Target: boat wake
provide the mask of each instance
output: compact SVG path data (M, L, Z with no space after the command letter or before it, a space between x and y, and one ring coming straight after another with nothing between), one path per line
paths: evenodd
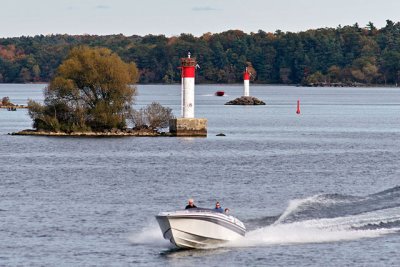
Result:
M330 194L316 195L308 198L289 201L288 207L280 216L264 217L243 222L248 228L254 229L247 232L245 237L217 246L221 247L247 247L296 244L305 243L316 243L354 240L364 238L375 238L384 235L400 232L400 186L371 195L361 197L336 194ZM170 246L168 241L162 239L159 227L154 223L140 233L129 237L132 244L148 244L166 247Z
M163 247L171 247L170 243L166 240L162 238L161 232L156 222L149 222L148 226L144 227L140 232L136 233L131 233L128 237L129 242L133 245L147 245Z
M269 220L269 225L252 230L247 233L245 238L229 243L229 246L237 246L241 247L254 246L265 246L277 244L286 244L309 243L331 242L349 240L353 240L363 238L372 238L400 231L400 187L396 187L376 194L369 195L364 197L348 196L337 194L316 195L305 199L293 200L289 203L288 208L272 224ZM261 220L267 221L273 217L266 217Z

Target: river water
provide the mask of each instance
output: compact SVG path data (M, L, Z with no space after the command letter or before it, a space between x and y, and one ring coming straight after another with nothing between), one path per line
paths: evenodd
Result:
M400 266L400 88L309 88L278 86L251 86L251 94L265 101L268 105L255 107L223 106L224 103L241 95L242 86L198 85L196 89L196 117L208 118L208 138L133 137L121 138L75 138L12 136L8 133L32 127L26 110L11 112L0 109L0 266L367 266ZM194 198L198 207L212 207L217 199L247 226L248 232L244 240L227 244L223 247L204 250L175 250L162 236L154 217L159 212L184 208L189 197ZM175 115L180 116L180 85L148 85L138 87L137 108L155 101L173 108ZM25 105L28 98L41 101L43 85L16 85L0 84L0 97L9 96L12 102ZM213 96L216 90L224 90L227 94L223 97ZM296 102L301 100L301 115L296 115ZM226 137L217 137L217 133L225 133Z

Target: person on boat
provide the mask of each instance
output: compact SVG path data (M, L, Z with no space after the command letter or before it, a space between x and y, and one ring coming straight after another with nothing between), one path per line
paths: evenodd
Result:
M229 208L225 208L224 211L224 212L227 216L229 213Z
M188 205L184 208L186 209L197 208L194 204L194 200L193 199L189 199L188 201Z
M224 211L221 206L220 203L221 202L216 202L216 205L214 210L217 212L223 213Z

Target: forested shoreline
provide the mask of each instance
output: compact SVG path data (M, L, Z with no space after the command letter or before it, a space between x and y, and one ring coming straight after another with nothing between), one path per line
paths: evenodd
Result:
M239 30L232 30L216 34L206 33L199 37L188 34L170 37L162 35L133 36L115 35L102 36L90 35L41 35L30 37L0 38L0 83L17 83L48 82L53 76L57 68L73 47L83 45L108 48L119 55L125 62L135 62L140 72L140 83L180 83L179 58L185 56L189 50L198 61L200 66L196 78L198 83L234 83L241 82L244 68L249 67L252 73L253 82L261 83L316 85L361 84L397 85L400 80L400 23L387 20L386 26L378 29L371 22L363 28L357 24L334 28L323 28L296 33L279 31L268 33L263 31L247 34Z

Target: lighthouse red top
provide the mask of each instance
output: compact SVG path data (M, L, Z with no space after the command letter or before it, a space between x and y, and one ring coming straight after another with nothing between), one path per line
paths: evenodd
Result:
M245 71L243 74L243 79L246 80L250 80L250 74L247 69L247 67Z
M182 78L194 78L195 76L195 71L197 63L195 58L191 58L191 55L189 51L187 58L181 58L181 64L182 74Z
M182 67L182 78L194 78L195 76L195 67Z

